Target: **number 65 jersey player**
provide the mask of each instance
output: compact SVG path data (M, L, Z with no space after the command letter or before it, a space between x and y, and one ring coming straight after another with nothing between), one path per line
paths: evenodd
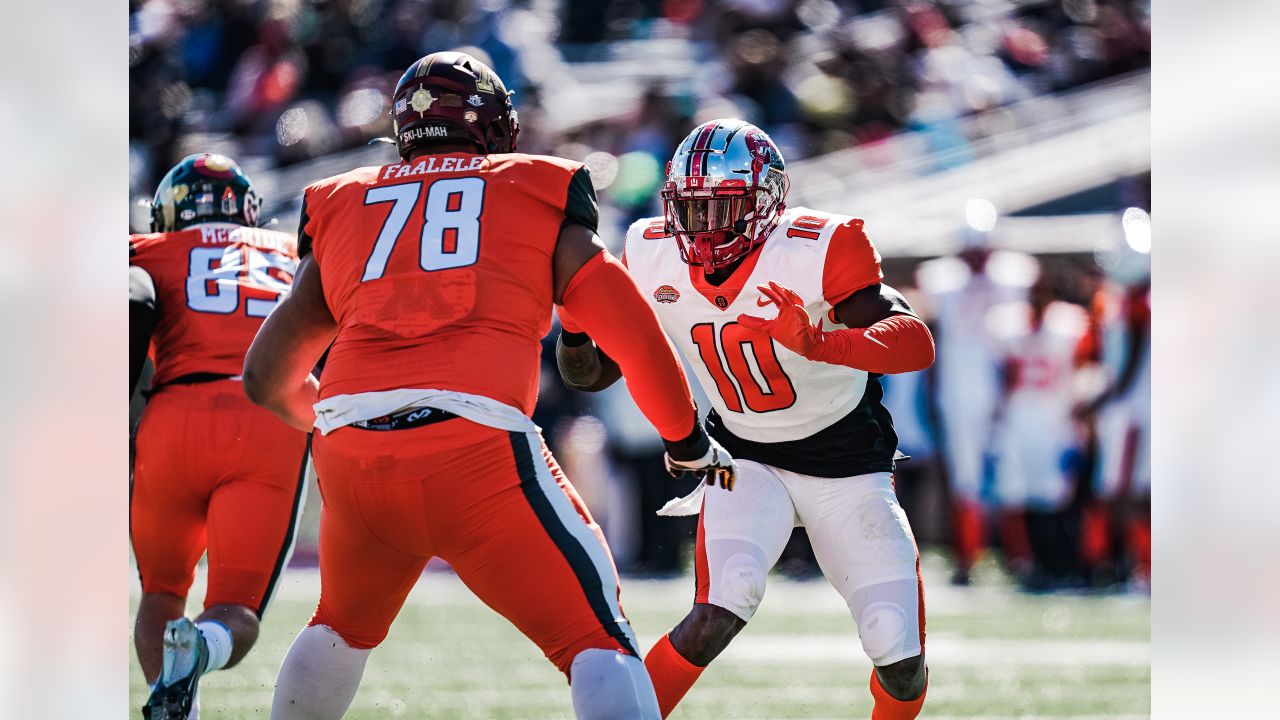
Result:
M237 665L257 640L260 620L286 565L302 508L307 435L286 425L248 400L240 376L246 350L265 319L290 291L297 263L295 237L258 227L260 198L242 169L225 156L207 153L189 156L165 174L152 207L152 233L130 236L130 392L135 388L148 352L155 361L153 388L139 424L130 502L130 533L142 587L134 633L139 662L153 690L143 714L152 720L195 717L196 689L203 674ZM183 615L198 560L208 550L208 580L203 612L192 621Z
M668 514L701 511L695 558L696 593L692 610L645 658L665 718L708 665L749 621L764 595L766 578L796 526L805 526L823 573L845 599L858 628L863 648L876 667L870 681L876 719L915 718L923 703L927 677L923 656L924 612L916 546L908 521L896 498L893 477L896 440L890 416L882 404L878 375L922 370L933 362L932 336L898 292L881 283L879 255L863 231L863 220L784 205L788 184L780 151L763 131L739 120L715 120L699 126L677 147L662 193L666 217L637 221L627 234L624 258L633 277L648 294L666 333L685 355L712 402L707 429L736 458L740 470L733 493L712 487L663 510ZM571 386L594 389L609 383L612 368L605 358L593 363L594 349L570 317L560 354L562 372Z

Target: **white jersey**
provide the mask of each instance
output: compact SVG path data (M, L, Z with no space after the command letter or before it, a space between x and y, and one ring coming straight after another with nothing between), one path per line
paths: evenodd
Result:
M984 455L991 437L991 417L1000 394L999 375L1000 344L992 336L986 320L991 309L1004 303L1023 301L1039 272L1038 261L1021 253L997 250L992 252L980 272L974 272L960 257L945 257L926 261L919 266L916 276L918 286L930 299L935 313L937 358L934 368L944 451L952 492L963 500L977 501L984 475Z
M1003 361L1013 375L994 435L993 448L996 459L996 494L1003 503L1013 506L1030 505L1043 508L1057 508L1069 500L1072 487L1071 460L1080 442L1071 413L1077 399L1074 384L1076 350L1087 329L1087 316L1081 307L1063 302L1053 302L1047 306L1039 326L1032 326L1030 306L1025 303L1014 303L994 308L990 314L991 333L1003 346Z
M828 329L843 327L831 318L832 306L858 290L880 282L879 254L863 232L860 219L801 208L789 208L765 242L719 287L707 282L701 268L682 262L676 240L665 234L663 218L642 219L633 224L626 235L624 257L630 271L648 297L667 334L688 361L714 408L709 427L719 420L732 435L746 442L774 444L806 439L863 409L865 417L860 426L863 458L845 458L843 477L863 472L890 471L896 442L888 416L879 402L881 394L878 379L861 370L809 360L736 322L740 313L769 318L776 316L777 307L757 304L762 297L755 286L774 281L795 291L805 302L810 320ZM866 431L871 424L877 437L871 439Z

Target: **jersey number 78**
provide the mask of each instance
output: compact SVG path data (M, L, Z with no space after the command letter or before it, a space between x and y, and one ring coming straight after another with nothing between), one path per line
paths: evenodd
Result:
M485 181L477 176L438 179L427 187L422 229L419 241L419 267L428 272L465 267L476 263L479 255L480 221L484 203ZM422 181L369 188L365 193L364 205L392 203L364 269L361 282L382 278L393 249L405 227L422 192Z

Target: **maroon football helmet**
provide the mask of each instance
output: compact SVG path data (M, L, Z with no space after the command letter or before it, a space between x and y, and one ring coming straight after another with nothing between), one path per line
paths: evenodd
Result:
M434 144L461 141L474 144L481 154L514 152L519 125L516 112L503 82L491 68L470 55L457 52L438 52L423 57L410 66L399 81L394 92L392 114L396 146L401 157L407 160L413 150Z

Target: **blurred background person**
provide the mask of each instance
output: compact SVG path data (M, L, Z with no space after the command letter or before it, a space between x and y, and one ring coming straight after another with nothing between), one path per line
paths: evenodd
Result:
M970 228L964 232L964 248L956 255L925 262L917 269L917 286L928 295L934 312L939 356L935 365L937 400L946 461L948 487L951 495L955 569L952 582L962 585L969 583L971 572L986 544L987 523L980 496L988 470L985 458L991 439L992 425L1001 391L1002 349L987 318L994 307L1007 303L1025 301L1027 290L1039 274L1038 262L1023 253L992 249L984 232Z
M1151 490L1150 443L1151 419L1151 286L1147 256L1125 248L1109 266L1107 276L1095 299L1099 321L1099 357L1105 383L1102 393L1077 407L1076 415L1097 430L1097 458L1091 479L1094 502L1087 506L1084 519L1082 548L1089 564L1102 568L1109 579L1129 580L1138 588L1149 589L1151 555L1150 512ZM1149 233L1149 218L1132 212L1129 234Z
M1025 303L1011 303L991 309L988 321L1000 347L999 363L1002 369L1002 389L996 407L991 446L993 465L991 496L1001 513L1002 546L1007 560L1025 588L1038 590L1078 585L1082 579L1079 559L1078 518L1071 507L1080 468L1081 437L1072 414L1075 403L1074 371L1078 363L1077 350L1088 326L1086 314L1080 306L1060 301L1055 274L1044 272L1036 280Z

